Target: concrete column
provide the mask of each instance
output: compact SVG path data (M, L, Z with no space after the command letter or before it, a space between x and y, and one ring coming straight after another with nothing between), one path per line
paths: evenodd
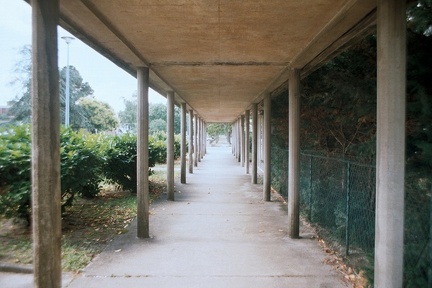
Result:
M208 123L204 122L203 131L203 136L204 140L203 142L204 146L203 151L205 156L207 153L207 149L206 151L207 145L207 124Z
M193 120L193 111L191 108L189 111L189 138L188 149L189 153L188 157L189 173L193 174L193 157L194 145L193 141L194 137Z
M378 4L377 17L377 64L377 156L376 179L376 220L374 278L374 286L378 288L387 287L402 287L403 283L404 202L405 150L406 62L406 5L405 1L389 0L379 0Z
M243 115L241 115L241 130L240 134L241 148L241 166L244 167L245 163L245 116Z
M235 141L233 136L233 140L231 142L232 154L235 155ZM235 131L234 133L235 129L235 125L233 124L232 124L232 135L234 135Z
M237 140L236 142L237 138L237 123L236 119L233 123L232 137L233 141L233 154L235 158L237 154Z
M288 233L291 238L299 238L299 198L300 196L299 192L300 186L300 70L296 69L292 69L290 72L289 81L289 143L288 184Z
M245 168L246 174L249 174L249 166L250 159L249 161L249 156L250 148L249 150L250 144L250 140L249 136L250 132L249 130L250 124L250 110L246 110L245 113Z
M271 201L271 95L267 94L264 99L264 133L263 137L264 151L264 165L263 186L263 197L264 201Z
M34 287L61 287L61 221L60 178L60 115L58 61L57 50L57 27L59 20L59 0L33 0L32 5L32 133L32 209L34 282Z
M241 162L241 149L242 145L241 138L241 120L239 119L237 119L237 143L238 155L237 153L238 162Z
M186 103L182 103L181 106L181 178L180 176L181 183L185 184L186 182L186 109Z
M168 91L167 96L167 199L173 201L174 201L174 91Z
M200 162L201 162L202 144L202 124L201 119L199 116L197 119L198 125L197 129L198 135L197 134L198 139L197 154L197 161Z
M198 165L198 131L198 117L195 113L194 120L195 127L194 132L194 138L195 142L194 149L194 166L197 167Z
M206 122L205 131L205 136L206 140L205 145L205 154L207 154L207 147L208 143L207 140L208 136L208 132L207 127L208 129L208 125Z
M258 119L257 114L257 103L252 103L252 174L251 181L252 179L252 184L257 184L257 166L258 160L257 156L258 146L257 147L258 139L258 135L257 131L258 127L257 122Z
M138 88L137 92L138 96L137 115L137 181L137 238L149 238L149 181L148 177L149 165L149 107L148 100L149 78L149 67L139 67L137 70L137 76Z
M200 149L201 153L200 155L202 160L203 156L204 158L205 153L204 149L205 145L205 134L204 136L205 127L204 129L205 123L203 119L201 119L201 151Z

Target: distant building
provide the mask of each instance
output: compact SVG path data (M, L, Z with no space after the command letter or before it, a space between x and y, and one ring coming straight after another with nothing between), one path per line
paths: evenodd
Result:
M9 107L4 106L0 106L0 115L5 115L7 116L10 109Z

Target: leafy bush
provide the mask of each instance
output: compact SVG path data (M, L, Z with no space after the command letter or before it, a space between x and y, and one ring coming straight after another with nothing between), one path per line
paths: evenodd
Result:
M167 138L166 133L162 131L158 131L150 135L149 139L150 153L150 157L153 157L155 159L155 163L166 163L167 156L166 152L166 144ZM181 135L175 135L174 140L174 158L176 159L180 157L181 151Z
M129 134L118 136L109 136L89 134L83 131L76 132L69 128L62 128L60 136L61 178L61 186L62 208L72 205L75 197L79 196L88 198L95 197L100 191L100 183L105 180L119 185L125 190L129 190L136 193L137 177L137 157L136 136ZM30 125L22 125L9 128L3 128L0 135L0 213L8 217L16 217L29 219L31 212L31 146ZM149 137L149 167L154 167L155 163L166 163L166 135L163 131ZM180 156L180 138L176 135L175 142L175 157Z
M30 180L31 174L31 166L30 162L31 156L31 150L30 129L29 125L22 125L2 131L0 135L0 213L8 217L13 217L28 218L30 211L31 204L30 199L31 184Z
M104 143L103 138L96 135L86 134L82 131L76 132L68 128L68 129L61 129L61 186L63 206L71 206L75 195L79 195L87 198L91 198L97 195L100 189L99 184L103 178L103 165L105 160L104 149L102 149Z
M136 135L130 134L123 134L123 135L110 138L106 152L105 175L108 181L116 183L121 186L125 190L129 190L136 194L137 190L137 140ZM149 167L154 167L155 165L158 151L154 151L155 147L151 141L149 144ZM149 174L150 176L153 170L149 169Z

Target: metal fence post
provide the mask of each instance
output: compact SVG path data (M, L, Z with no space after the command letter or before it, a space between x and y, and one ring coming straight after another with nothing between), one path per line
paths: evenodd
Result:
M309 221L313 222L312 221L312 192L313 194L312 187L312 155L309 155L309 166L310 176L309 194Z
M345 248L346 246L345 255L348 256L349 254L349 243L350 239L349 235L350 215L350 161L347 161L346 164L346 174L345 172L346 177L345 181L346 197L346 227L345 231L346 235L345 240Z

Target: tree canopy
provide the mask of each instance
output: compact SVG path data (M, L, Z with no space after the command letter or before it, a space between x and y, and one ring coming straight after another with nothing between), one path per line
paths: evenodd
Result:
M84 81L78 70L73 66L69 66L70 74L70 124L73 129L86 129L93 131L111 130L117 126L117 121L111 107L107 104L99 102L91 98L94 92L89 83ZM13 121L28 123L30 122L31 112L31 46L27 45L20 49L21 60L15 66L15 73L16 77L12 82L21 87L21 92L9 103L11 107L9 114L13 117ZM60 114L61 123L64 123L65 114L66 74L67 67L63 67L59 72ZM90 99L81 102L85 97Z
M116 116L112 108L107 104L103 102L88 97L84 97L79 100L78 104L83 111L87 120L85 128L93 133L103 131L109 131L115 129L118 125L118 121Z
M149 133L152 134L156 132L161 131L166 132L167 126L166 121L167 113L167 109L165 104L157 103L159 104L149 103ZM120 124L121 122L122 126L130 128L132 131L136 132L137 114L137 100L135 95L131 100L126 99L124 100L125 108L124 110L119 112ZM174 133L179 135L180 131L180 108L176 106L174 108Z

